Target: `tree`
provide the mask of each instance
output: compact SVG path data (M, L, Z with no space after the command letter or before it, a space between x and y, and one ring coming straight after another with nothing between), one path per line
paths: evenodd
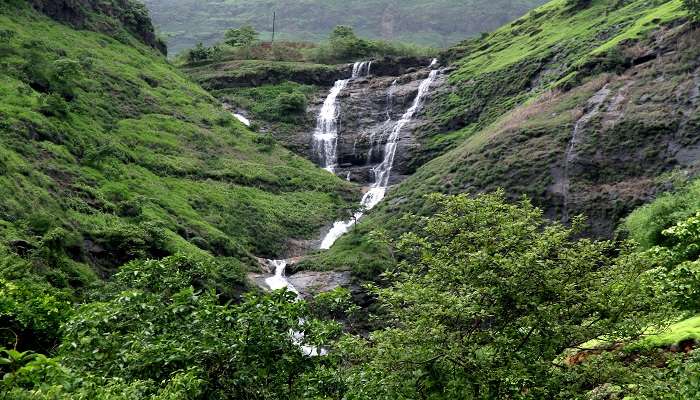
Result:
M236 47L242 47L249 46L258 40L259 34L253 27L249 25L245 25L237 29L232 29L228 30L225 34L225 43L231 46Z
M348 26L338 25L334 29L331 33L329 38L330 40L351 39L358 39L354 32L353 28Z
M692 19L696 21L700 21L700 0L684 0L684 5L686 9L689 13Z
M383 319L391 322L387 328L373 333L370 339L348 338L341 346L345 360L354 360L354 368L343 369L350 392L345 398L368 399L459 398L464 399L509 398L550 398L569 387L559 376L569 373L562 359L566 349L580 349L592 340L611 341L634 337L647 325L645 317L653 308L653 299L646 291L645 263L639 261L631 250L623 247L620 256L614 242L573 239L578 230L545 223L542 212L526 201L513 205L507 204L502 193L474 197L434 195L431 200L438 212L427 218L413 218L418 231L404 234L397 247L404 260L386 277L394 282L390 287L373 289L387 313ZM581 219L574 224L580 229Z

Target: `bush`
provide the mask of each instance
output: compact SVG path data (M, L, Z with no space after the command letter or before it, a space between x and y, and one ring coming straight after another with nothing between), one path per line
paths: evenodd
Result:
M412 45L396 43L392 43L376 40L368 40L357 37L351 27L337 26L329 37L328 41L317 48L313 53L312 58L315 62L331 64L356 61L362 59L377 58L385 56L432 56L436 55L437 51L433 49Z
M297 92L291 93L281 93L277 100L279 105L279 111L281 115L288 114L301 114L306 112L307 103L307 99L305 95L301 93Z
M48 351L58 343L58 334L60 326L70 315L71 304L66 295L58 290L42 282L38 282L28 278L10 281L0 278L0 325L4 328L0 333L0 346L13 347L38 351Z
M692 216L700 210L700 179L690 183L673 193L666 193L661 195L653 202L635 210L623 223L623 227L629 234L631 238L639 243L642 247L647 249L657 245L668 245L669 236L663 234L663 231Z
M683 0L686 9L690 15L692 19L696 21L700 21L700 0Z
M64 118L68 116L70 108L67 102L60 95L55 93L51 93L42 97L40 106L39 107L39 111L43 114L47 116L53 116L61 118Z
M348 398L455 398L484 399L529 398L536 399L555 398L561 390L560 382L552 378L568 368L562 361L563 352L607 335L624 342L651 326L658 303L646 293L647 277L640 278L647 267L627 246L619 251L619 244L575 239L584 225L582 220L575 221L573 229L548 224L541 213L526 200L516 204L505 203L503 193L472 197L435 195L430 198L438 210L428 218L412 217L416 231L404 234L397 247L403 261L387 276L392 285L374 290L390 327L373 333L369 342L355 337L341 346L345 357L356 361L355 366L343 370L349 386Z
M222 54L222 49L218 46L206 47L200 42L193 48L188 51L186 56L187 62L191 63L195 63L210 60L215 60L220 58Z

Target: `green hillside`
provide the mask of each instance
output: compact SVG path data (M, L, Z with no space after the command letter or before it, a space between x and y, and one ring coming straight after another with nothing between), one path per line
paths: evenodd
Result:
M417 172L391 191L389 197L362 225L365 232L378 227L393 234L409 228L394 218L404 213L429 213L424 196L433 192L453 193L490 191L503 187L512 200L526 194L553 219L562 220L565 211L571 217L580 213L588 217L588 234L611 237L620 220L659 191L667 190L676 179L698 173L697 158L684 159L659 150L671 142L694 149L697 142L698 102L692 98L698 82L698 32L692 25L680 23L685 15L681 1L656 2L634 1L619 3L596 1L582 10L572 10L565 1L553 1L483 39L466 41L443 54L444 60L453 60L455 71L450 73L448 89L438 93L427 111L433 123L419 133L423 155L415 160ZM362 269L381 262L376 258L356 259L374 250L368 250L366 240L357 235L341 239L336 249L323 256L330 265L354 265ZM608 91L603 111L584 126L576 149L578 156L567 176L569 197L565 204L562 182L571 137L578 120L590 109L589 102L604 86ZM672 80L659 79L664 73L673 76Z
M2 6L3 55L0 98L0 154L1 176L0 231L7 244L43 265L51 262L43 257L57 257L62 268L50 271L59 285L86 285L98 275L107 276L118 266L134 258L160 256L183 251L203 251L222 256L232 256L247 263L251 256L280 256L288 239L313 237L321 226L336 218L346 199L352 197L351 187L274 143L268 136L253 133L240 124L209 95L164 61L162 56L146 46L87 31L75 31L36 13L26 6Z
M210 44L220 40L226 30L248 24L252 25L263 34L263 40L269 40L272 22L272 12L276 10L277 18L278 39L313 41L324 40L336 24L353 26L360 36L400 41L432 46L445 47L471 36L490 31L520 16L537 5L542 4L542 0L494 1L471 0L467 1L443 0L420 1L370 0L330 1L312 0L295 1L278 0L146 0L156 25L167 40L171 52L176 53L201 41Z

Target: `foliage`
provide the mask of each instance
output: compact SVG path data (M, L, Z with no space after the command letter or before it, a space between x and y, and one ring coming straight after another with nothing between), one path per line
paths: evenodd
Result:
M244 46L248 46L254 43L259 38L259 34L253 27L249 25L245 25L237 29L231 29L225 32L224 37L224 42L229 45L235 47Z
M39 280L28 277L11 280L0 275L0 346L22 349L42 350L54 347L58 343L60 325L71 315L71 299L65 292L58 290Z
M351 27L343 26L337 26L330 34L327 42L322 43L319 47L315 49L311 57L314 62L329 64L333 64L346 62L350 62L361 59L376 58L386 56L426 56L433 55L437 52L428 48L412 45L375 40L370 40L359 38Z
M78 394L97 390L89 385L109 387L110 382L142 391L146 394L187 391L197 393L187 398L288 398L304 388L296 386L307 373L323 363L322 359L306 356L301 345L316 346L323 345L338 332L337 326L313 320L303 302L296 302L294 294L282 291L266 295L249 294L240 304L231 303L231 296L219 296L214 289L218 284L222 289L241 278L221 277L228 272L210 260L179 255L159 261L132 262L117 273L111 283L95 292L95 300L79 307L74 314L64 325L62 342L58 352L60 365L44 358L33 364L29 359L13 362L9 376L3 381L7 388ZM32 370L50 368L60 370L50 378Z
M217 101L147 47L137 43L127 45L95 32L76 30L48 19L21 2L0 15L2 28L15 33L7 45L13 56L4 58L0 90L0 228L4 241L26 242L26 258L57 287L84 287L98 276L107 277L121 265L139 258L160 258L174 253L204 251L255 265L250 255L272 256L281 251L287 238L315 235L353 196L351 185L320 170L280 146L259 146L253 133L237 122ZM298 107L299 101L284 104Z
M205 47L200 41L194 48L190 49L187 53L187 61L191 63L195 63L210 60L218 60L221 56L221 50L219 46Z
M683 0L685 8L689 13L693 19L698 20L700 20L700 1L696 0Z
M350 399L460 398L511 398L527 392L527 398L549 398L561 390L560 381L549 378L559 375L561 353L595 339L607 341L635 337L644 329L655 305L653 299L645 295L644 263L627 248L617 249L613 243L572 239L577 231L545 223L541 212L526 201L513 205L505 204L502 193L470 197L466 195L450 197L436 195L430 199L437 203L437 213L419 222L420 231L403 235L398 247L404 259L390 274L391 287L374 289L387 313L388 328L373 333L370 340L352 339L345 343L346 358L357 362L347 375Z
M632 239L636 241L644 248L650 248L656 245L665 245L670 236L662 234L666 230L696 213L700 208L700 180L694 180L672 192L663 193L652 202L637 209L625 219L623 227L629 234Z

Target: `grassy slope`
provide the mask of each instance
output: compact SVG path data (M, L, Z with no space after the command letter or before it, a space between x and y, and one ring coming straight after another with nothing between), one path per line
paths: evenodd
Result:
M450 51L445 57L455 60L456 70L448 77L452 87L438 96L429 113L448 133L425 132L424 143L438 154L448 148L452 150L420 167L414 175L392 190L388 198L358 228L354 234L340 240L333 250L307 262L305 267L322 268L350 267L364 275L369 264L376 271L390 259L384 247L365 235L375 227L387 228L395 234L407 228L395 217L408 212L425 213L423 195L434 191L453 192L491 190L504 186L513 197L528 194L554 218L561 214L561 195L555 187L575 121L581 116L588 100L608 81L613 94L623 93L622 117L614 123L597 118L587 130L579 149L580 159L592 160L590 164L576 166L572 173L572 213L583 212L594 217L596 233L609 233L617 220L669 179L666 172L673 168L663 152L658 151L675 132L683 118L677 110L684 108L692 80L691 74L697 67L697 50L689 37L674 38L671 28L669 41L685 47L659 65L651 62L633 69L634 76L614 76L617 68L627 69L632 61L623 53L633 47L626 39L642 38L661 24L683 17L680 0L663 2L631 1L616 7L609 1L595 0L589 8L576 12L566 9L565 2L557 0L538 9L482 40L466 42ZM651 99L644 98L644 93L657 93ZM618 50L617 44L625 43L626 50ZM698 122L690 118L689 127ZM661 75L671 79L656 79Z
M166 0L146 0L156 23L169 39L170 48L176 53L201 41L212 43L220 38L225 30L248 23L253 24L268 39L273 9L277 12L278 38L313 41L323 40L334 26L341 24L353 26L362 36L377 38L382 37L384 22L390 23L393 17L393 36L386 38L425 45L446 46L467 37L491 30L521 15L530 9L543 3L539 0L497 1L486 2L479 0L464 1L456 0L407 1L367 0L340 1L336 0L271 1L231 0L222 1Z
M639 38L654 27L682 16L681 1L636 1L618 2L607 0L594 0L591 6L581 10L572 10L566 6L566 0L555 0L531 12L483 39L466 41L448 50L444 55L458 69L450 74L451 93L441 96L428 110L435 124L434 129L423 132L426 156L421 159L429 159L461 143L466 138L483 130L516 106L535 99L544 92L554 87L570 87L579 84L578 77L589 75L592 69L604 67L609 61L607 52L625 40Z
M58 236L59 251L74 268L90 264L103 273L132 258L201 249L243 260L250 255L271 256L280 255L288 238L312 237L318 228L334 218L352 192L352 187L279 146L266 142L237 122L210 96L146 46L128 46L104 35L86 31L75 31L26 8L10 8L0 15L0 26L15 33L9 45L3 45L0 82L0 237L17 248L40 248ZM76 67L80 74L63 79L55 73L65 63ZM40 76L49 76L50 85L40 83ZM68 81L70 88L59 94L61 86ZM62 115L61 109L68 107L69 113Z

